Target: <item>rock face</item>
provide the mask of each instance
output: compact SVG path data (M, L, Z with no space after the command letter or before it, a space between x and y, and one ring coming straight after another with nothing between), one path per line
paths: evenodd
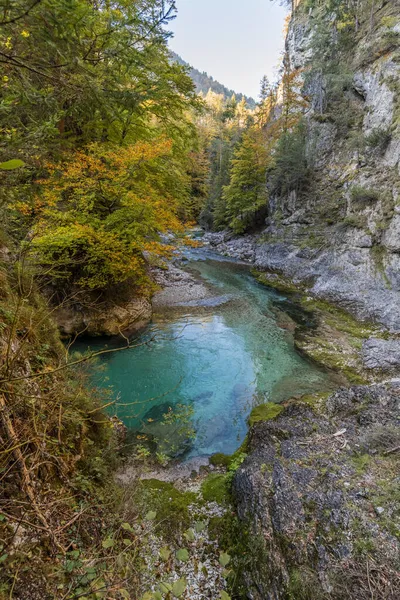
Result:
M141 297L135 297L125 300L121 299L117 301L93 299L89 304L87 296L83 302L62 306L54 311L54 318L62 335L68 337L76 335L103 336L130 335L143 328L149 323L152 313L152 307L149 299Z
M212 248L217 249L219 253L228 256L241 260L251 262L255 262L256 241L253 235L235 236L230 232L224 231L226 232L214 233L206 233L202 239L204 243L209 244Z
M388 340L376 338L370 338L363 343L362 352L362 359L366 368L371 369L380 369L384 371L389 371L400 368L400 340Z
M376 321L395 333L400 332L400 124L398 116L398 90L400 79L399 45L400 15L398 3L392 0L377 3L372 21L363 13L354 43L345 50L343 73L339 73L339 93L329 91L329 74L314 62L313 41L318 32L318 8L309 9L308 3L298 1L289 25L286 43L287 59L292 69L304 76L302 92L305 108L303 118L306 132L305 153L310 171L309 180L303 190L292 190L280 196L271 191L266 226L261 233L238 238L227 232L207 235L205 239L222 253L254 263L257 269L276 272L302 284L316 296L341 306L360 319ZM327 31L333 31L327 23Z
M228 243L221 240L221 234L206 234L205 239L213 247L223 254L252 262L257 269L279 273L306 288L315 296L342 307L361 320L368 320L380 323L393 332L400 332L400 256L392 255L388 259L386 272L381 267L378 260L370 250L370 237L366 234L362 234L357 230L354 235L348 234L344 240L336 246L319 248L299 247L294 240L288 240L288 232L274 228L273 233L270 227L259 236L231 237ZM268 234L278 239L282 234L281 241L263 241ZM335 234L332 230L331 241Z
M400 427L400 380L385 384L341 389L327 399L314 403L289 403L277 418L256 424L251 430L249 440L249 456L237 471L234 481L234 490L239 518L250 527L252 557L246 560L246 575L249 598L253 600L277 600L291 598L323 598L341 600L370 598L369 586L377 591L374 597L395 599L400 588L399 568L400 548L396 534L398 507L395 490L398 486Z

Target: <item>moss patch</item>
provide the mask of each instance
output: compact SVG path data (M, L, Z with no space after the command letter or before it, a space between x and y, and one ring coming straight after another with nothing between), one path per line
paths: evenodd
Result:
M296 402L300 402L309 406L313 408L318 407L331 395L331 392L324 392L322 393L312 394L308 394L301 396L298 401L296 399Z
M204 500L210 502L216 501L219 504L225 504L227 501L229 493L228 490L228 482L226 474L215 473L211 473L203 482L201 488L202 495Z
M215 453L215 454L211 456L209 460L210 464L214 466L229 467L231 460L231 456L226 454L220 453Z
M379 336L381 333L380 329L372 324L358 321L347 312L328 303L322 300L307 297L301 300L301 303L306 309L318 312L323 315L327 323L336 329L357 338L362 339L372 336Z
M136 488L134 499L142 518L150 511L156 512L157 524L166 538L180 534L189 527L191 523L191 519L188 508L192 504L197 501L197 495L192 492L181 492L171 483L153 479L140 481Z
M254 269L253 268L252 273L259 283L268 286L277 290L281 292L291 294L295 293L299 293L302 289L299 284L294 284L291 280L286 278L281 275L276 273L266 272L261 272Z
M275 418L285 409L282 405L274 403L268 403L255 407L251 412L248 420L251 427L256 423L262 421L267 421Z

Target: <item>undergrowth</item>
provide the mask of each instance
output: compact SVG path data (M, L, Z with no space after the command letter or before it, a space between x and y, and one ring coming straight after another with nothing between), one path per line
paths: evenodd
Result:
M111 474L119 441L112 422L101 409L109 400L90 387L84 367L85 361L74 365L67 348L61 344L56 328L51 319L51 310L45 301L22 254L0 264L0 475L1 481L0 556L0 598L48 599L96 598L103 597L116 598L131 597L137 583L137 560L139 540L127 527L123 527L122 493L112 482Z

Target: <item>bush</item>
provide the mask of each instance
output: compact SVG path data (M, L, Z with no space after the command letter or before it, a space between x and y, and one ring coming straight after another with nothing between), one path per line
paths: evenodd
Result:
M363 219L358 215L351 215L346 217L343 221L343 225L347 227L352 227L360 229L363 229L365 222L364 224L364 219Z
M350 191L351 201L366 204L378 201L379 197L379 193L376 190L365 188L361 186L353 186Z
M377 128L372 131L365 139L367 146L378 149L382 153L386 150L391 140L391 134L389 129Z
M382 37L383 46L381 50L386 52L392 49L392 48L396 48L399 46L400 40L400 35L397 31L391 30L386 32L385 32Z

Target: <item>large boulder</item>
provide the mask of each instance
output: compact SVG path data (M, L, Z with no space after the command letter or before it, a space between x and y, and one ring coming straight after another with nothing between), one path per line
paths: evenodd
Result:
M362 348L362 359L365 367L369 369L378 369L388 371L400 368L400 339L392 339L370 338L364 341Z
M359 593L364 587L381 585L377 597L395 600L399 582L398 570L400 555L400 546L395 534L398 503L395 496L398 482L394 481L399 467L398 445L400 440L399 414L400 383L384 384L341 389L325 400L289 403L277 418L257 423L250 431L249 454L236 473L233 485L238 515L249 535L250 546L246 549L244 575L248 598L255 600L279 600L307 598L341 600L369 598ZM385 580L380 579L380 572L385 573Z
M131 335L143 328L149 323L152 313L152 307L149 298L135 296L127 300L121 300L120 302L107 300L90 303L86 302L62 305L55 310L53 315L62 335L68 337L78 335L101 336L113 336L121 334Z

